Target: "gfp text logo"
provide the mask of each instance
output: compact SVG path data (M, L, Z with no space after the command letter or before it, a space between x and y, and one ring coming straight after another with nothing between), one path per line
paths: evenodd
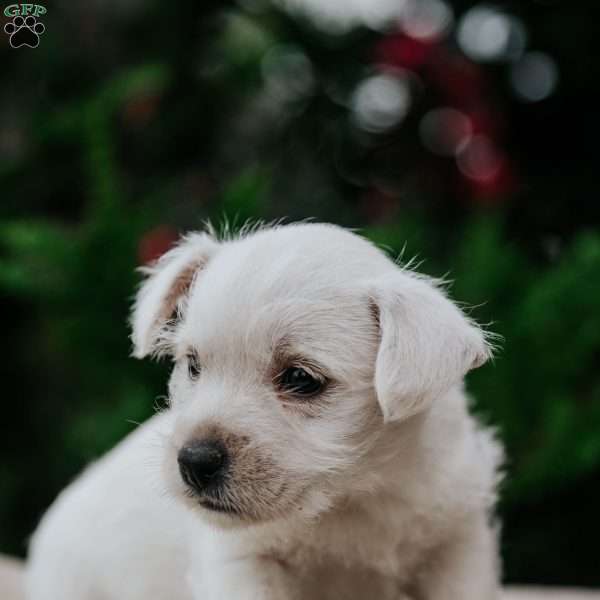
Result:
M47 13L45 6L34 4L24 3L22 4L13 4L6 7L3 14L13 20L5 25L4 30L10 37L10 47L17 48L24 46L34 48L38 46L40 37L45 31L45 26L37 18Z

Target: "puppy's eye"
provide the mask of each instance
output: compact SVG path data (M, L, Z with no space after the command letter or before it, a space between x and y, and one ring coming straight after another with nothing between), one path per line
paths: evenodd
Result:
M196 380L200 376L202 368L197 355L195 353L191 353L186 356L187 361L187 365L188 375L191 380Z
M278 378L277 382L280 388L285 392L300 396L308 397L313 396L321 392L325 386L325 382L313 376L304 369L300 367L290 367L283 371Z

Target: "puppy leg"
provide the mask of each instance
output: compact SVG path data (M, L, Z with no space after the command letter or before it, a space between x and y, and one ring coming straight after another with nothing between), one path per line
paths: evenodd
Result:
M487 519L483 516L466 526L453 541L443 548L420 581L420 597L424 600L499 600L499 574L496 535L487 523Z
M267 558L257 557L246 557L220 561L211 561L205 562L201 570L193 569L189 577L194 600L297 600L298 596L292 579L281 565L275 561Z
M254 544L235 531L221 531L208 527L194 516L190 515L187 520L190 536L188 582L194 600L297 600L295 579L285 565L273 558L264 555Z

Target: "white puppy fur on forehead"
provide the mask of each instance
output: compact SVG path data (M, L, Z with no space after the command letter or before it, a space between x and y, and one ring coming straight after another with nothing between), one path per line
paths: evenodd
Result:
M290 303L292 313L295 309L293 303L303 305L322 303L323 307L339 302L355 300L350 293L354 290L358 293L358 283L377 271L382 273L389 268L389 260L366 240L332 226L303 224L262 230L248 237L224 243L207 264L206 268L197 279L189 299L189 307L192 312L195 307L212 302L213 306L207 308L212 316L217 315L224 319L223 310L215 311L214 306L225 301L232 312L253 313L258 307L266 310L276 304ZM209 290L209 294L203 294L203 290Z
M135 355L170 353L175 362L169 386L171 409L148 423L71 487L47 516L34 540L30 573L31 600L103 598L125 600L229 600L358 600L370 596L385 600L495 600L499 578L495 533L490 523L501 452L492 435L469 416L461 382L466 373L489 359L490 348L481 329L461 312L431 280L401 268L366 239L331 225L299 224L258 230L223 242L205 233L191 234L148 270L135 304L132 322ZM206 463L182 463L192 448L194 456L219 457L215 470L205 477ZM177 502L169 503L155 493L162 485Z
M196 345L201 349L208 347L210 338L223 343L229 337L239 350L256 353L265 350L270 352L283 342L299 351L307 344L316 352L338 355L338 362L343 363L343 354L353 352L354 348L341 342L359 342L361 336L369 336L376 331L376 323L369 317L369 290L359 284L378 270L373 263L378 261L380 273L389 268L389 261L367 241L334 227L323 225L298 225L272 230L263 230L250 237L226 243L211 259L193 285L186 303L186 314L175 340L181 347ZM263 348L256 343L261 338L268 345ZM235 329L226 325L235 319ZM336 332L347 339L335 339ZM332 264L337 265L332 275Z

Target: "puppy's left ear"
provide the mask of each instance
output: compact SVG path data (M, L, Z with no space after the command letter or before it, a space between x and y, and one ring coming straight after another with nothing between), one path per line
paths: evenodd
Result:
M213 237L206 233L194 233L183 237L177 245L166 253L153 265L140 269L147 276L137 294L131 317L132 333L131 337L134 348L133 355L137 358L142 358L151 353L160 354L161 351L168 351L168 334L185 300L196 277L206 266L211 256L217 251L219 244Z
M462 380L467 371L483 365L492 355L491 347L486 341L482 330L473 322L429 280L406 272L398 272L385 277L376 283L371 294L374 311L378 320L381 338L375 366L375 386L378 400L386 422L402 420L427 408L437 398L442 396Z

